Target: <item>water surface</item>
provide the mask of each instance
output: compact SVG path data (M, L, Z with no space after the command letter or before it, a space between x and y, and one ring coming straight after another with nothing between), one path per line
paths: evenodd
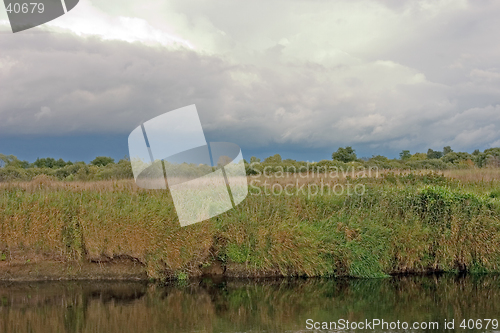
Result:
M290 279L238 280L201 280L165 285L134 282L55 282L33 283L0 283L0 332L193 332L309 332L307 322L329 322L343 320L362 322L378 319L387 322L439 322L439 330L418 330L418 332L464 332L459 326L463 319L500 319L500 276L441 276L397 277L385 279ZM455 319L455 329L444 330L444 322ZM381 332L388 330L379 328L373 331ZM496 331L489 328L476 331Z

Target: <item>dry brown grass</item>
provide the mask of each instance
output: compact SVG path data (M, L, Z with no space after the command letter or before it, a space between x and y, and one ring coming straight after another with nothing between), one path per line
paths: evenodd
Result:
M446 170L442 173L447 177L460 180L466 182L483 182L500 181L500 168L472 168L468 169Z
M133 179L121 180L86 181L61 181L54 178L43 175L42 177L38 176L33 181L9 182L0 182L0 190L3 189L7 190L9 189L20 188L27 191L32 192L38 191L42 189L47 190L60 190L83 191L89 190L94 191L130 191L135 192L142 189L136 185Z
M266 184L270 185L275 184L300 186L310 184L318 184L322 182L325 184L331 184L342 183L349 179L366 178L378 178L388 174L396 175L395 176L412 174L423 175L437 172L432 170L418 170L414 171L398 169L397 170L375 169L369 170L365 170L344 172L312 173L286 173L270 175L250 176L247 177L248 183L252 183L257 186ZM53 177L43 175L39 175L31 181L15 182L0 182L0 189L4 189L21 188L30 192L37 191L41 189L53 190L90 191L118 191L137 192L142 190L133 179L119 180L87 181L60 181ZM439 171L437 173L449 178L456 179L467 182L496 181L500 181L500 168L471 168L467 169L458 169ZM173 183L183 182L182 179Z

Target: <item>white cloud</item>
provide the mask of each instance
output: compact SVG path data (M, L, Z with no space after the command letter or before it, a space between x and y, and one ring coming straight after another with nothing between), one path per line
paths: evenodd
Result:
M477 69L473 69L470 74L471 78L474 80L481 81L485 81L489 83L492 82L496 81L500 81L500 73L494 71Z
M183 38L168 30L155 27L146 20L142 18L132 16L116 15L111 15L95 7L90 0L80 0L77 6L66 14L45 24L37 29L60 32L72 32L79 36L97 36L105 40L120 40L130 42L139 42L151 45L160 45L168 47L184 47L192 49L195 47L190 41Z

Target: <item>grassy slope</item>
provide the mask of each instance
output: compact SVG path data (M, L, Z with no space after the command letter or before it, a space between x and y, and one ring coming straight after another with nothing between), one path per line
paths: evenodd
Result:
M204 222L180 228L171 199L167 191L149 191L138 189L131 181L105 182L56 182L41 179L26 183L3 183L0 188L0 259L6 261L21 257L51 258L65 261L98 260L115 257L133 257L144 264L150 277L159 278L195 276L221 264L227 275L240 276L286 275L379 277L394 273L465 270L472 272L495 272L500 270L500 204L496 198L499 194L496 180L453 180L436 174L406 175L383 174L380 178L345 180L366 185L365 195L270 196L250 194L237 208Z

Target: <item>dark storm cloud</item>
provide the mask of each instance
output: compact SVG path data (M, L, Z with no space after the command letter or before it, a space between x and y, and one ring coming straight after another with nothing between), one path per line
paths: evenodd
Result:
M191 102L195 99L214 98L230 81L227 64L214 57L205 57L188 50L170 50L118 41L103 41L96 38L80 38L67 34L46 33L2 36L0 43L2 64L1 77L4 87L0 93L1 130L3 134L39 134L54 133L123 132L154 116Z

